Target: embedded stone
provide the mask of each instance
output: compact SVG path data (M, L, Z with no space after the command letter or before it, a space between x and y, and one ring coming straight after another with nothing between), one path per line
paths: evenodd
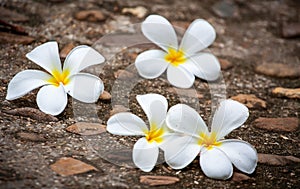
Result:
M139 6L132 8L123 8L122 11L123 14L128 13L129 13L137 17L138 18L144 18L146 15L148 11L145 7Z
M105 100L106 101L111 100L112 97L110 93L106 91L102 91L104 92L100 95L99 99L101 100Z
M264 63L255 67L255 71L258 73L263 74L269 76L277 77L282 78L289 77L291 78L300 77L300 67L299 65L295 65L278 63Z
M104 21L106 18L105 14L101 13L103 12L99 10L85 10L81 11L78 11L80 12L76 13L75 17L77 20L86 21L95 22Z
M227 60L225 59L220 59L222 58L219 59L220 65L222 70L227 70L233 67L233 64Z
M3 110L3 112L8 114L17 116L30 117L32 119L40 121L44 121L55 122L59 119L49 114L47 114L37 109L29 107L25 107L23 108L18 108L11 110Z
M42 142L47 140L41 135L36 133L23 132L20 132L18 133L17 134L17 135L20 139L34 142Z
M296 89L288 88L276 87L276 88L272 90L272 93L275 95L281 96L285 97L290 98L300 99L300 88L294 88Z
M168 185L173 184L179 181L180 179L176 177L168 176L164 176L148 175L142 175L144 176L140 176L140 182L144 184L146 184L150 186L157 186Z
M235 172L234 172L232 177L231 180L236 182L240 182L245 181L250 179L252 178L247 175L241 173Z
M298 118L294 117L280 118L270 118L260 117L253 122L254 127L271 131L277 131L292 132L297 130L299 122Z
M32 37L22 35L12 34L13 33L0 32L0 42L1 44L8 43L24 44L25 45L32 43L35 39Z
M66 130L69 132L81 135L91 135L102 134L100 133L106 132L106 127L104 125L97 123L79 122L77 123L76 123L67 127Z
M270 165L277 166L283 166L298 163L300 163L300 158L299 158L292 156L284 156L269 154L258 153L258 163Z
M60 52L60 57L62 58L66 58L70 51L75 47L74 43L71 42L71 43L66 44Z
M66 176L78 174L87 172L92 171L98 171L94 166L87 164L79 160L69 157L62 157L62 158L55 162L54 164L50 165L50 168L55 172L62 176Z
M232 100L235 100L241 103L246 105L249 108L266 108L267 106L266 101L263 100L259 98L252 94L239 94L239 95L231 97Z

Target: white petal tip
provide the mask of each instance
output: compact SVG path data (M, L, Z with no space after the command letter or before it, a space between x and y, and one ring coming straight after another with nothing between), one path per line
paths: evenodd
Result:
M147 168L143 167L145 168L141 167L137 167L144 172L151 172L152 171L154 167L150 167L149 169L149 167Z
M174 47L176 50L178 47L178 43L176 34L174 29L169 21L165 18L161 16L157 15L149 15L141 25L141 29L144 35L151 41L162 48L163 49L167 51L169 47ZM158 31L157 27L158 28L160 29Z
M219 72L214 75L210 77L207 77L206 80L209 81L214 81L218 80L221 74L220 70Z
M164 57L166 53L160 50L148 50L138 55L135 61L135 66L140 76L147 79L153 79L159 77L166 69L169 64L164 60Z
M185 49L185 51L189 53L189 54L193 54L202 50L206 48L212 44L216 37L216 33L212 25L205 20L201 19L195 19L190 25L184 35L181 44L180 48Z
M92 101L91 99L91 103L93 103L97 102L100 96L104 91L104 87L103 83L101 79L100 79L96 82L95 87L95 97Z
M17 93L16 92L16 91L12 89L11 91L9 86L9 88L7 94L5 98L7 100L14 100L19 98L27 94L29 91L27 92L23 92L23 91L20 93L21 92Z
M47 112L43 111L44 113L49 114L53 116L56 116L62 113L64 111L56 112ZM41 109L41 111L42 111L42 110Z
M13 100L14 98L7 95L5 98L7 100Z
M16 99L18 98L14 98L10 97L11 98L6 97L5 99L9 101L11 101Z
M250 174L254 173L254 172L256 168L256 165L252 170L246 171L245 172L245 173Z
M41 48L45 48L58 47L58 43L55 41L50 41L45 43L44 43L36 47L30 52L25 55L27 57L25 58L31 59L32 55L36 56L36 55L35 51L38 50L43 49Z
M90 56L93 56L93 59L97 62L99 63L97 64L101 64L105 62L105 57L96 50L93 48L86 45L77 46L80 47L78 48L82 47L87 49L88 50L90 51L87 53L90 53L86 55Z
M218 180L226 180L232 177L233 173L233 169L229 174L223 175L220 174L216 175L211 174L207 174L204 172L205 175L210 178Z
M101 94L103 93L104 89L104 85L101 79L93 75L85 73L79 73L77 74L72 76L68 85L64 86L65 90L69 95L78 100L85 103L93 103L97 102Z
M166 162L171 168L177 170L185 168L187 165L181 166L173 164L169 162Z
M175 87L185 89L191 88L193 85L194 84L190 85L178 85L177 83L173 83L169 82Z
M251 169L247 170L242 170L244 173L251 174L255 172L257 165L257 158L256 161L254 165Z
M40 110L41 111L46 114L49 114L53 116L56 116L60 114L64 111L64 109L62 110L47 110L43 107L40 107L38 103L38 106Z
M36 98L37 104L40 110L47 114L56 115L58 115L63 112L67 105L68 100L67 99L67 95L65 92L62 84L61 83L59 87L57 87L52 85L48 85L41 88L38 93Z

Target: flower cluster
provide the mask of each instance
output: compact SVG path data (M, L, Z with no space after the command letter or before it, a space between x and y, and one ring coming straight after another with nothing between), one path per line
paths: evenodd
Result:
M232 100L225 100L220 103L213 117L210 131L196 110L184 104L173 105L168 111L168 103L166 98L158 94L147 94L145 95L137 95L136 99L148 118L148 125L140 118L132 113L126 112L115 114L107 121L107 131L116 135L126 135L141 136L134 145L132 155L135 166L148 173L155 167L160 150L164 151L164 157L167 164L174 169L181 169L187 166L199 155L200 159L200 167L206 176L217 179L229 179L233 173L233 165L241 171L249 174L253 173L257 164L257 152L249 143L235 139L223 139L228 133L244 124L248 117L248 110L244 105ZM105 88L100 78L90 74L80 72L90 66L100 64L105 61L104 57L92 48L84 45L74 48L67 56L62 67L59 55L57 42L48 42L33 49L26 57L44 69L44 71L36 70L23 70L13 77L8 86L6 99L13 100L23 96L36 88L41 87L37 94L37 104L41 111L54 115L60 114L66 108L68 94L77 100L87 103L96 102ZM176 33L170 22L160 15L149 15L141 26L142 32L147 38L163 50L148 50L138 55L135 61L135 65L140 76L149 79L157 78L167 70L167 79L173 86L181 88L188 88L192 86L196 77L210 81L218 79L220 72L220 65L216 56L202 51L212 44L216 36L215 30L206 20L197 19L188 27L179 45Z
M212 54L204 52L199 52L211 45L215 39L216 35L214 28L206 21L202 19L197 19L191 23L184 35L179 46L175 31L171 24L164 17L157 15L149 15L142 24L141 28L144 35L163 50L148 50L138 55L135 61L135 65L140 75L145 78L150 79L158 77L167 69L167 80L173 85L180 88L189 88L194 84L195 76L210 81L215 80L219 77L220 69L220 65L217 58Z
M133 148L133 160L137 167L146 172L151 171L155 165L158 157L159 149L169 135L169 130L166 126L165 122L168 106L167 100L163 96L156 94L148 94L144 95L138 95L136 98L138 102L141 106L145 113L148 119L149 123L149 128L145 123L145 122L135 115L131 113L119 113L113 116L108 120L107 125L107 131L113 134L120 135L139 135L143 137L138 140L135 144Z
M254 171L257 163L257 155L256 151L249 143L235 139L224 139L225 136L235 129L241 126L247 119L249 114L247 107L236 101L230 100L223 100L220 104L213 117L211 128L209 132L205 123L195 110L188 106L183 104L178 104L170 108L170 109L166 118L166 123L170 128L177 132L184 134L184 136L173 136L174 140L170 146L165 152L165 158L168 165L175 169L180 169L187 166L199 153L200 157L200 166L203 172L209 177L219 179L226 179L230 178L233 172L233 168L232 164L238 169L243 172L250 174Z
M197 112L190 107L184 104L178 104L171 107L167 113L168 102L163 96L156 94L137 95L137 100L146 114L149 121L150 127L147 127L143 120L131 113L119 113L111 117L107 123L107 131L113 134L120 135L139 135L144 136L135 143L132 154L135 165L145 172L151 171L155 166L158 156L159 148L163 150L165 159L168 165L175 169L182 169L191 163L197 155L200 155L200 166L205 175L212 178L219 179L227 179L231 177L233 172L233 168L232 164L239 170L250 174L254 171L257 164L257 155L256 151L249 143L235 139L224 139L225 136L235 129L241 126L248 119L248 108L238 102L231 100L225 100L221 102L213 117L211 131L209 131L205 123Z
M95 50L90 47L83 45L77 47L72 50L65 59L63 67L62 67L59 55L58 46L57 42L48 42L37 47L27 54L26 57L43 68L47 72L36 70L27 70L19 72L9 83L6 99L9 100L13 100L23 96L36 88L43 86L39 91L36 99L38 107L44 112L49 114L56 115L60 114L65 108L67 104L67 94L80 101L90 103L97 101L104 88L103 82L96 76L86 73L80 73L80 71L90 66L99 64L104 62L104 57Z

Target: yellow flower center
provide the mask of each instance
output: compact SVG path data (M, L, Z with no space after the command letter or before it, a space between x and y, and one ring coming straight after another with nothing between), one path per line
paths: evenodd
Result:
M208 135L204 133L200 133L200 138L198 142L199 145L203 145L205 147L209 150L213 148L213 146L219 146L223 143L222 142L218 142L216 139L216 133L213 132L209 134Z
M59 86L61 82L64 85L68 84L70 80L69 81L69 77L70 71L68 70L67 69L62 72L58 71L60 70L55 69L53 70L52 71L52 77L47 80L50 83L56 86Z
M183 64L186 60L186 56L185 58L184 54L182 50L176 50L172 48L169 48L168 53L164 58L165 58L165 60L171 64L176 67L180 65L181 64Z
M157 128L156 124L154 124L152 123L150 127L151 128L150 131L145 131L145 136L147 140L147 141L151 143L155 141L155 142L160 143L163 141L163 135L165 131L165 129L163 127L159 128Z

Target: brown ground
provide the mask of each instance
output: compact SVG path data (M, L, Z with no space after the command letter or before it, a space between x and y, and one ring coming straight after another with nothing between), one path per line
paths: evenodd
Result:
M98 120L89 115L88 108L79 104L79 112L73 109L79 103L71 101L65 111L57 117L60 121L56 122L39 121L26 117L9 115L2 112L13 108L30 107L37 108L35 100L37 90L19 99L12 101L5 100L7 85L13 76L21 70L38 67L24 57L29 52L35 47L49 40L57 40L61 49L70 42L76 45L85 44L92 46L105 55L111 54L116 55L109 58L101 73L96 69L90 71L98 73L103 80L106 88L112 95L112 102L98 101L95 107L100 120L105 125L113 105L120 104L130 108L130 111L144 118L145 116L135 100L135 95L153 92L160 93L168 98L170 106L181 101L197 107L200 114L208 121L211 113L210 104L211 95L205 81L197 79L194 86L198 93L204 96L198 99L185 97L180 100L179 95L167 89L171 87L163 77L153 80L143 80L136 84L127 96L123 93L128 90L126 83L119 79L115 82L114 72L120 69L124 69L133 63L136 54L151 46L134 46L124 50L117 49L115 54L113 48L119 41L109 41L104 45L97 41L103 36L117 30L130 33L133 27L127 27L120 29L122 25L134 24L142 22L144 18L138 18L134 15L121 13L124 7L135 7L140 5L146 8L149 14L160 14L170 20L173 24L184 28L196 18L203 18L208 20L215 28L217 32L217 39L210 49L216 56L227 60L233 64L232 68L222 72L226 86L227 97L243 94L254 94L267 102L267 109L261 108L250 109L250 117L244 126L230 134L229 138L241 138L250 143L261 153L300 157L299 144L299 128L293 132L278 132L263 130L253 127L253 121L259 117L299 117L300 101L272 95L271 90L275 87L300 88L299 76L295 78L276 78L259 74L254 71L255 66L265 63L282 63L298 69L300 64L299 59L300 46L299 38L284 39L281 35L282 23L299 22L299 3L295 1L248 1L240 0L234 1L235 9L228 18L219 18L211 8L218 1L169 1L155 0L150 3L146 1L116 1L96 0L60 1L7 1L0 1L1 6L19 13L29 18L26 22L9 22L22 26L29 35L36 40L32 43L24 45L17 40L7 43L1 42L0 47L0 80L0 112L0 188L147 188L148 186L139 182L139 176L144 175L165 175L179 177L180 181L168 187L173 188L297 188L300 184L299 180L300 168L299 163L282 166L272 166L265 164L258 164L256 171L252 174L248 180L241 182L231 180L227 181L219 181L210 179L204 176L197 160L181 171L168 169L167 164L160 164L150 173L144 173L137 169L121 167L109 162L107 156L102 152L110 152L117 148L132 145L136 138L118 137L104 133L100 135L89 137L85 137L67 132L66 127L77 121L94 122ZM62 157L72 157L94 166L99 170L66 177L61 176L51 170L50 165ZM106 20L97 22L79 21L73 17L78 11L91 9L103 11ZM20 132L31 133L42 138L41 140L33 140L21 136ZM121 99L122 94L129 102L129 106ZM118 146L110 147L114 140L119 142Z

